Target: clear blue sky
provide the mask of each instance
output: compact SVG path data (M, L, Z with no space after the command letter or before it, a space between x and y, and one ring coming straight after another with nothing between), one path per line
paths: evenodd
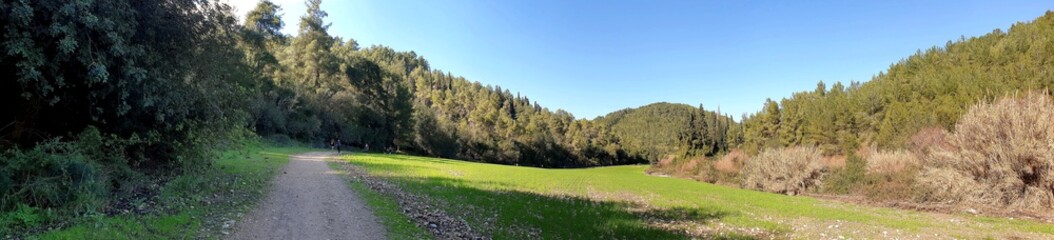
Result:
M1006 30L1015 22L1030 21L1054 8L1054 1L846 1L565 1L561 0L527 1L484 0L323 0L323 9L329 13L330 35L356 39L361 46L386 45L401 51L414 51L428 59L433 68L520 93L551 109L565 109L580 118L593 118L616 110L663 101L717 108L738 118L740 114L757 112L766 98L781 99L797 91L812 90L821 79L830 86L834 82L865 81L916 51L965 37L982 35L998 28ZM294 32L305 7L300 0L277 0L285 8L286 32ZM253 5L255 0L232 0L235 5Z

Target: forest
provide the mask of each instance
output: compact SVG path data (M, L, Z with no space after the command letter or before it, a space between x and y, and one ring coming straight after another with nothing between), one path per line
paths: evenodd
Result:
M208 0L169 0L147 1L113 0L0 1L0 48L0 104L5 110L0 117L0 213L26 206L55 209L65 214L103 210L111 199L137 191L142 178L168 178L210 168L218 150L257 137L278 144L301 142L321 147L338 138L354 149L394 152L500 164L560 168L649 163L659 172L680 170L690 177L727 171L727 176L702 178L710 182L727 181L749 188L794 194L804 189L768 189L745 170L764 160L744 161L748 158L783 158L781 154L804 154L814 159L841 158L839 169L815 170L827 180L806 185L825 186L823 192L849 193L861 188L869 154L911 150L924 159L931 150L925 132L951 138L973 107L996 102L1004 97L1048 94L1054 83L1054 12L980 37L966 37L917 52L864 82L817 84L815 90L794 93L792 97L767 101L759 112L739 117L739 122L719 110L682 104L660 103L617 111L592 120L578 118L563 110L546 108L510 89L483 84L431 67L423 56L382 46L360 46L354 39L332 36L320 0L307 0L307 11L294 23L281 22L282 6L263 0L240 22L227 4ZM287 24L297 24L295 37L279 32ZM937 193L926 195L928 200L948 199ZM1043 188L1050 183L1037 183L1028 187ZM900 181L895 177L874 184Z
M647 160L627 152L608 126L576 118L566 111L549 109L500 87L485 85L431 68L426 60L412 52L401 52L382 46L360 47L355 40L331 36L319 0L307 1L308 9L299 19L296 36L282 35L281 6L263 0L240 22L227 4L203 0L130 1L64 1L0 2L0 24L6 27L0 41L4 49L0 59L4 81L0 82L5 113L0 116L0 147L4 148L0 173L1 211L11 211L22 205L73 212L102 210L108 199L136 191L142 178L167 178L208 168L218 149L258 136L276 143L302 142L321 147L338 138L354 149L401 152L485 162L546 167L574 167L640 163Z

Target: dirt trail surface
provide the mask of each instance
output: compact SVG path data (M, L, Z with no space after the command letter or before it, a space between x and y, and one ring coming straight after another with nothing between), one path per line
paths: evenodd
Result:
M237 224L231 239L385 239L385 229L364 202L347 187L345 180L338 171L331 170L325 162L333 153L313 152L293 156L290 162L275 180L265 200Z

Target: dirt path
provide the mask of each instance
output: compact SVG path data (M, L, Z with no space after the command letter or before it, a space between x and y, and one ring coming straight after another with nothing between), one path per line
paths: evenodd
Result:
M290 162L275 180L265 200L237 224L231 239L385 239L385 229L364 202L347 187L343 177L328 167L326 158L333 154L320 151L293 156Z

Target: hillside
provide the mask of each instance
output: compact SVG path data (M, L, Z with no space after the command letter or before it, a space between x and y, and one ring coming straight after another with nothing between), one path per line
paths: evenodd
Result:
M374 46L358 52L399 78L412 94L413 124L408 139L394 143L403 150L424 155L515 165L525 165L547 167L573 167L641 163L643 159L625 152L621 141L609 131L607 127L588 120L578 119L564 110L551 110L532 101L527 97L498 86L486 85L430 68L428 61L412 52L400 52L384 46Z
M986 35L977 37L965 37L923 50L894 64L867 82L846 84L838 83L827 86L821 82L814 91L799 92L779 101L768 101L762 110L745 118L743 122L745 130L743 148L755 152L765 147L803 145L818 145L827 153L848 153L861 146L876 145L883 148L907 147L911 137L924 128L951 129L968 107L983 101L990 101L1008 94L1021 93L1031 90L1048 91L1054 86L1054 12L1049 11L1031 22L1014 24L1008 31L997 29Z
M629 108L610 113L593 121L610 129L619 140L628 153L641 156L651 161L655 161L663 158L703 154L710 155L727 150L725 139L730 127L735 124L730 118L719 113L706 110L701 106L697 108L684 104L678 104L661 102L647 105L636 108Z

